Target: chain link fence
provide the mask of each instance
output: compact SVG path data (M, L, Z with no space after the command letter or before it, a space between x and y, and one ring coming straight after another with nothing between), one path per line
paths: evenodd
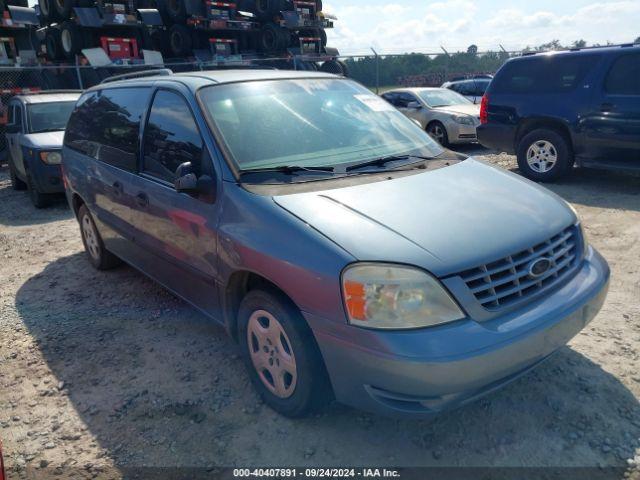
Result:
M395 87L432 87L439 86L446 81L459 78L468 78L482 74L493 74L508 59L521 53L501 51L497 52L417 53L410 54L341 56L330 62L315 62L307 57L293 58L264 58L222 62L171 61L160 65L113 65L102 67L78 65L45 65L29 67L0 66L0 153L5 151L5 127L7 119L7 104L12 95L47 90L82 90L95 85L111 76L162 67L178 72L203 71L224 68L260 68L306 70L321 70L330 73L344 73L377 93Z

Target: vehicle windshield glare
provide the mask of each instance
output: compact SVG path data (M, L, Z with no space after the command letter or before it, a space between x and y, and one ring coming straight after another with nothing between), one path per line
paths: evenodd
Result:
M65 102L57 102L33 104L27 106L28 112L30 128L30 133L36 133L48 131L61 131L65 130L70 115L73 110L76 103L75 101L67 101Z
M291 79L285 80L250 82L207 87L200 91L199 97L210 119L220 134L233 160L241 171L296 165L303 167L334 167L391 156L408 155L431 157L441 154L443 150L423 130L388 103L357 83L343 79Z
M433 108L464 104L471 104L473 103L458 93L448 89L433 89L429 90L422 90L418 91L418 94L421 98L429 107Z

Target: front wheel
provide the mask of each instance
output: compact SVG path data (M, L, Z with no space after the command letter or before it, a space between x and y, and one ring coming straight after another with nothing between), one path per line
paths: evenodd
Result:
M26 183L19 179L15 170L15 166L14 166L11 158L9 157L8 162L11 184L13 190L25 190L27 187Z
M449 140L447 131L445 127L441 122L436 121L429 124L426 130L429 135L441 145L445 148L449 146Z
M37 187L34 183L28 171L27 174L27 180L26 184L30 199L32 203L35 207L39 209L44 208L50 205L51 201L51 195L40 192Z
M83 204L78 211L78 216L83 244L89 260L93 267L99 270L106 270L114 268L121 264L121 260L106 249L88 209Z
M568 141L561 135L555 131L547 129L537 129L527 134L520 140L517 150L517 158L519 169L525 177L535 181L555 181L567 173L573 165L573 153Z
M238 319L240 343L251 380L264 402L280 414L289 417L299 417L307 415L324 405L330 396L330 388L321 355L311 332L300 313L277 292L268 290L254 290L249 292L241 302Z

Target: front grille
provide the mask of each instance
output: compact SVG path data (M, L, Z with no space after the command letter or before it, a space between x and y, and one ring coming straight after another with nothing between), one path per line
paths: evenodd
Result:
M572 226L545 241L530 248L488 264L464 271L460 275L478 302L487 309L494 310L525 299L533 295L542 289L560 282L572 269L576 262L579 240L576 227ZM530 275L529 268L536 261L544 258L550 261L550 268L536 279Z

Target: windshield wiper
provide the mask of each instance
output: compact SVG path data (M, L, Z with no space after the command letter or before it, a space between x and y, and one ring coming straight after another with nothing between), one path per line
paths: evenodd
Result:
M278 173L291 174L303 172L308 172L333 173L335 168L328 166L310 166L284 165L282 166L270 167L251 169L241 170L239 174L243 175L255 173L269 173L273 172Z
M347 165L342 167L345 173L348 172L371 166L380 166L382 167L391 162L399 161L412 160L417 159L409 163L416 163L427 160L433 160L436 156L403 155L394 155L392 156L381 157L373 160ZM407 164L402 165L406 166Z

